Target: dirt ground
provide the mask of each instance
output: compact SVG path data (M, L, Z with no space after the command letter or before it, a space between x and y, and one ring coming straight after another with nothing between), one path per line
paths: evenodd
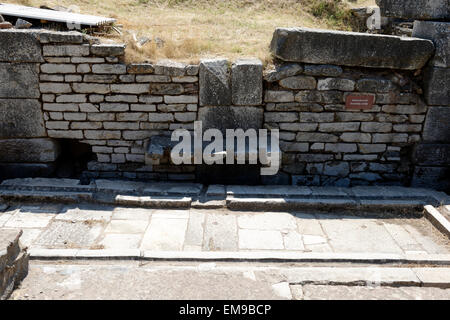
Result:
M128 62L142 62L146 60L153 62L159 59L166 58L195 64L199 59L215 56L222 56L231 59L252 56L267 62L271 59L268 49L275 27L305 27L350 30L348 8L375 4L374 0L335 1L323 0L201 0L76 0L3 0L2 2L28 5L37 7L44 5L51 7L61 6L77 12L116 18L117 24L122 26L123 35L113 32L106 37L118 42L125 42L127 46L126 58ZM135 42L145 39L151 40L141 46Z

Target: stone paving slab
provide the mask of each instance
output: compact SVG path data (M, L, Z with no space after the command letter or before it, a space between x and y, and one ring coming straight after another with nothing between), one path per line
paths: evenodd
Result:
M114 209L113 213L111 218L114 220L149 220L154 210L142 208L129 208L119 207Z
M108 225L105 230L104 232L107 234L116 233L129 235L127 234L140 234L145 232L150 221L146 220L112 220Z
M382 224L369 220L353 220L329 219L320 221L325 233L328 235L330 245L335 251L342 252L361 252L361 246L360 242L363 238L367 243L366 249L370 252L402 253L402 250Z
M156 217L152 216L151 222L143 238L141 248L144 250L160 250L167 251L182 250L188 221L188 218L178 218Z
M291 287L292 293L295 300L377 300L450 300L450 289L430 288L406 287L397 287L399 288L385 287L357 286L340 286L318 285L296 285Z
M102 224L98 222L85 222L87 221L79 222L59 221L55 220L49 226L36 240L34 244L39 247L51 247L80 248L85 247L89 248L94 245L96 240L100 235L102 231Z
M203 250L208 251L216 251L220 250L227 251L237 251L238 247L238 238L237 217L232 214L208 214L206 218L205 229L204 233Z
M425 229L419 228L413 225L408 224L403 226L411 235L428 253L433 254L440 254L447 253L447 250L441 246L438 242L434 241L432 235L438 233L442 236L439 232L427 223L427 227Z
M304 243L302 235L298 232L294 230L290 230L288 231L282 232L283 236L284 246L285 249L291 251L304 251L305 249L305 243Z
M267 271L255 271L255 274L258 279L268 279L282 275L285 280L291 284L326 284L330 285L335 284L358 285L373 284L394 286L395 285L403 285L420 286L421 282L414 271L410 268L376 267L351 267L347 268L327 267L316 267L294 267L287 269L274 269Z
M414 268L413 270L416 274L419 279L425 286L436 287L446 288L450 288L450 268Z
M203 238L204 230L206 215L204 212L200 212L195 210L191 210L190 212L188 225L186 235L185 242L185 246L196 246L200 247L200 251L203 243Z
M95 204L71 205L50 205L46 204L22 205L18 204L0 214L0 230L19 228L24 229L24 240L31 249L104 249L113 250L136 249L153 252L163 251L195 253L230 252L267 252L294 253L299 257L303 254L311 253L322 254L379 254L385 257L396 254L399 261L409 255L421 261L432 255L443 256L450 253L450 240L423 217L414 217L402 218L402 215L386 214L379 216L351 215L343 213L308 213L296 211L278 212L241 212L211 209L206 210L190 209L153 209L101 206Z
M93 201L93 193L85 192L74 192L52 191L27 191L5 190L0 190L0 201L33 201L38 202L42 201L47 202L55 202L55 201L63 203L77 203L85 201Z
M139 249L142 238L142 234L116 234L106 234L102 240L101 239L100 245L105 249L110 249L114 250L121 249Z
M238 226L243 229L270 230L282 230L297 229L296 218L292 214L286 213L272 213L266 212L264 213L252 214L248 214L244 213L238 214Z
M283 240L281 232L273 230L251 230L246 229L242 230L239 230L239 248L245 250L245 249L262 250L280 250L284 249Z
M401 226L397 224L385 223L384 226L387 230L395 242L402 248L407 252L426 252L422 245L416 241L412 235Z
M14 213L6 223L4 223L4 227L9 228L44 228L48 226L54 215L48 214L39 214L27 212L19 212Z
M55 216L55 220L78 221L108 221L111 219L113 207L108 207L93 205L79 205L75 206L68 206L63 208L61 213Z
M201 299L211 300L220 299L237 299L241 300L252 299L270 300L283 299L272 290L272 284L254 280L244 276L242 271L217 271L206 268L202 265L178 268L168 268L148 266L123 265L50 265L32 265L28 276L20 289L16 290L12 299L56 299L81 300L85 299L94 300L98 299L105 300L129 299L133 300L168 299L196 300Z
M13 299L187 299L294 299L395 299L401 298L420 299L431 298L444 299L450 296L450 291L431 282L424 282L417 277L417 269L406 267L374 267L369 265L357 267L346 266L338 267L323 267L319 266L305 267L297 265L282 265L270 263L239 264L235 263L176 262L171 263L151 262L144 264L137 262L95 262L89 261L77 263L45 263L36 261L31 263L29 275L18 290L13 294ZM79 254L89 258L89 252ZM131 253L123 251L124 256ZM212 287L216 290L205 290ZM445 272L448 268L441 270Z

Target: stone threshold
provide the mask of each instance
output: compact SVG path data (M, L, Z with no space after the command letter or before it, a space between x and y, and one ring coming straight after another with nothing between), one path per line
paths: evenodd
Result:
M446 235L446 236L450 238L450 223L446 217L442 214L441 214L439 210L434 207L430 205L428 205L424 207L424 214L427 219L442 233Z
M157 208L194 208L203 209L220 208L243 211L251 210L266 211L274 211L293 210L330 212L334 211L375 212L393 211L404 214L422 214L426 205L438 206L444 204L450 204L450 196L432 189L399 187L395 186L365 186L348 188L334 187L276 186L245 186L205 185L194 183L140 182L113 180L94 180L88 185L81 185L80 180L70 179L60 179L29 178L23 179L4 180L0 185L0 204L17 201L30 202L37 202L76 203L83 202L134 207Z

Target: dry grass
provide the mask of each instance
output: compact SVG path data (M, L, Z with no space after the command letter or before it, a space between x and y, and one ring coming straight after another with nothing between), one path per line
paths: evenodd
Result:
M351 2L347 0L183 0L50 0L2 0L3 2L14 3L22 2L27 5L69 6L74 5L79 7L81 13L100 15L116 18L123 27L124 35L113 34L107 37L117 41L124 41L127 45L127 61L154 61L165 58L194 63L204 57L223 56L232 59L251 56L259 58L265 62L271 60L268 48L275 27L289 27L298 26L350 30L346 9L351 6L366 5L373 5L375 0L355 0ZM141 47L137 46L133 38L147 37L153 40Z

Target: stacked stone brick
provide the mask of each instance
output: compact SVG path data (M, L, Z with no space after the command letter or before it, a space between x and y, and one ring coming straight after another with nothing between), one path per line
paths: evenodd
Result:
M90 176L138 178L154 178L158 175L147 174L154 171L153 167L145 165L145 154L146 142L153 136L162 133L169 135L171 131L179 128L192 129L197 116L198 90L198 66L165 61L155 64L131 64L127 65L122 62L125 49L124 45L86 44L65 44L49 43L42 46L45 63L40 65L40 89L44 112L45 124L49 137L59 139L75 139L92 146L92 150L98 160L89 164ZM190 168L170 167L163 167L167 173L190 172Z
M18 287L21 281L25 278L28 273L29 255L24 247L21 245L19 240L23 232L21 230L9 229L5 229L0 235L0 300L6 300L11 295L12 291Z
M428 63L424 71L424 79L423 84L425 101L430 106L427 115L423 133L423 142L417 146L413 159L416 164L413 181L413 186L433 186L443 189L450 189L450 4L448 0L406 0L402 1L384 0L376 0L383 14L395 18L409 19L414 20L413 37L427 39L433 41L436 49L433 57Z
M343 186L379 183L405 183L411 169L407 155L413 145L421 140L421 133L427 107L416 92L416 87L413 80L408 73L394 75L369 69L345 68L333 65L318 65L287 63L282 63L278 67L265 75L266 84L265 99L265 123L270 127L280 129L280 143L283 154L283 172L292 176L292 183L302 185L338 185ZM344 105L348 94L359 95L373 95L376 103L370 110L350 110Z

